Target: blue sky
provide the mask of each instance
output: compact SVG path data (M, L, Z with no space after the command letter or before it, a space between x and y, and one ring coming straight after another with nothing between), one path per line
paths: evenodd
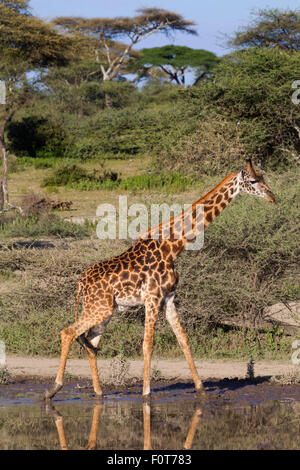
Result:
M222 34L229 35L243 26L249 24L251 17L251 11L266 8L295 9L300 7L300 0L208 0L204 1L198 0L110 0L50 0L31 0L30 4L34 14L45 19L50 19L56 16L110 17L135 15L135 10L144 7L159 7L182 14L184 18L195 22L198 36L190 36L186 34L178 33L172 38L167 38L162 35L154 35L139 44L138 48L153 47L169 44L185 45L189 47L209 50L219 55L225 54L229 50L224 48L224 40Z

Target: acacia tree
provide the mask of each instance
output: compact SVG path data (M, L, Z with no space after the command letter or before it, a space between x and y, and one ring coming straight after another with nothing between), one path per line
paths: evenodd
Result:
M48 25L31 15L27 0L16 0L12 1L0 0L0 78L5 83L6 95L5 103L0 105L0 155L2 159L2 174L0 182L0 213L4 212L5 205L9 208L17 208L22 214L22 208L12 205L9 200L7 180L8 154L5 136L6 127L13 117L17 110L24 106L34 91L36 78L29 80L27 72L56 63L62 64L66 63L71 52L71 40L58 34Z
M167 46L144 49L141 50L140 56L132 60L132 69L138 72L138 79L149 77L149 69L158 68L168 77L168 81L172 81L181 86L185 86L185 78L187 70L197 69L197 76L194 83L195 84L208 73L218 60L216 56L211 52L204 50L199 50L193 49L183 46L167 45Z
M196 31L191 27L196 23L184 19L182 15L159 8L144 8L137 10L137 15L133 17L99 18L88 19L79 17L59 17L54 19L53 23L63 31L76 35L82 35L96 40L95 52L97 61L99 62L103 81L110 81L114 79L125 70L126 63L132 52L134 46L151 35L160 32L167 35L173 32L180 31L190 34L197 35ZM115 53L114 48L115 41L121 38L127 39L128 43L120 46L118 53ZM105 58L105 62L100 62L99 55ZM107 104L109 107L109 99Z
M300 50L300 10L290 11L292 10L263 9L253 13L254 19L250 25L235 33L235 36L228 41L228 45L231 47L264 47L284 49L292 52Z

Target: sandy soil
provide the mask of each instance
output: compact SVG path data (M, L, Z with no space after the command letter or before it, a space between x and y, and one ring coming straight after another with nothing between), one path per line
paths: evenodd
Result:
M46 378L51 377L55 378L57 371L59 362L59 358L39 358L8 356L6 359L6 366L11 374L19 376L37 376ZM205 360L207 361L196 360L196 366L201 378L205 379L212 378L245 378L247 371L247 361L243 361ZM191 379L189 368L184 360L171 360L153 359L151 364L154 371L158 370L163 378L168 379ZM254 373L255 377L259 377L281 375L285 375L300 370L298 365L294 365L289 361L259 361L254 363ZM91 378L88 360L83 359L69 359L67 363L66 371L76 377ZM143 372L143 360L129 360L129 375L133 377L142 378ZM104 380L110 377L112 368L112 360L103 360L99 359L98 362L100 377Z

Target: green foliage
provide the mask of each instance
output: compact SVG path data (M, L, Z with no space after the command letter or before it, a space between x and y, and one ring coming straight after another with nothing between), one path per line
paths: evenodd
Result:
M217 59L214 53L200 49L194 49L184 46L167 45L165 46L141 50L141 56L137 59L136 64L139 66L149 64L155 66L166 65L170 65L176 68L185 67L194 67L203 66L208 69L208 68L216 63Z
M244 47L266 47L275 48L292 51L300 50L300 10L261 9L253 13L254 18L251 24L240 31L236 32L235 36L229 41L229 46Z
M78 142L75 142L70 152L72 158L77 159L84 161L90 159L94 159L102 156L101 147L101 140L96 138L87 137L82 139Z
M145 75L145 71L149 76L149 68L158 67L172 80L179 84L184 84L185 78L185 71L189 68L196 68L206 73L210 71L218 61L218 58L211 52L204 50L193 49L183 46L168 45L166 46L144 49L140 50L140 55L136 58L131 58L132 69L140 74L141 78Z
M85 84L82 88L82 93L86 100L94 103L103 108L107 107L106 106L105 101L105 95L109 95L111 107L116 108L122 108L129 105L135 101L136 88L129 82L109 81L99 82L101 83L92 82Z
M20 120L15 120L9 124L7 133L10 143L10 150L14 153L21 156L38 157L46 158L49 157L63 157L68 147L66 132L61 126L48 118L45 118L37 116L25 116Z
M71 54L71 39L63 36L55 32L51 26L40 19L31 15L28 2L12 1L0 1L0 8L1 25L0 34L0 44L1 60L5 55L4 66L7 60L13 65L14 60L16 63L25 62L31 66L47 66L52 63L64 64L67 60L67 56ZM0 68L3 64L0 63Z
M56 107L56 101L43 92L36 100L35 114L31 111L15 120L11 125L15 131L11 138L11 150L19 155L24 153L46 157L52 155L81 160L111 158L127 158L137 155L151 156L155 167L164 173L171 164L174 171L205 174L214 174L223 170L238 169L246 157L254 157L266 167L280 171L296 167L299 161L299 142L298 133L300 108L292 102L292 84L295 79L295 71L300 65L299 51L292 54L264 48L239 51L224 57L214 69L214 75L210 80L184 90L169 84L163 84L158 80L150 80L140 91L134 90L132 84L111 81L101 82L86 81L78 90L81 105L62 96L60 104ZM112 105L111 109L104 108L105 94L109 95ZM47 116L38 117L48 101ZM83 89L90 95L88 99L84 98ZM69 107L69 100L74 104Z
M43 74L43 81L47 87L47 91L60 110L64 112L67 110L71 113L75 113L81 119L85 116L91 115L106 107L106 96L109 95L111 107L118 108L126 106L132 103L136 98L137 91L135 86L129 82L115 81L103 81L99 63L88 61L80 61L64 67L59 67L53 68L47 73Z
M109 189L118 189L135 191L142 190L154 190L177 191L183 191L192 183L191 179L179 173L170 173L166 175L151 173L132 176L122 179L117 173L104 170L102 171L95 171L89 172L75 164L69 164L56 167L51 175L45 178L43 184L44 187L51 186L64 186L82 190Z
M100 187L108 181L114 183L117 185L119 181L117 173L113 172L109 172L105 171L101 172L94 170L90 173L85 170L84 168L80 167L75 164L69 165L63 165L58 167L53 170L53 175L46 178L43 183L43 186L62 186L77 187L85 183L94 185L96 188Z
M119 189L130 190L149 190L172 191L178 191L178 192L186 190L191 184L191 179L188 178L180 173L175 173L171 172L166 175L149 174L145 174L129 177L121 181L119 185Z
M213 173L221 167L237 168L235 161L239 164L246 157L255 157L268 168L282 170L296 166L299 161L299 141L297 126L300 116L300 109L291 100L292 84L295 79L294 71L300 67L300 53L291 54L267 49L250 49L227 55L216 68L213 81L186 90L186 102L188 106L203 110L195 133L190 136L184 136L180 141L175 143L168 152L178 168L187 167L191 170L203 168L204 172Z

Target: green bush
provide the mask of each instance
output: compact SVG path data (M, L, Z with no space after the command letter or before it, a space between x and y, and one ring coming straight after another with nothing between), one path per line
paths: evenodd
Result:
M100 82L87 82L81 86L81 92L86 100L104 108L106 107L106 100L109 96L110 104L113 108L122 108L131 104L136 101L136 95L137 91L135 86L129 82L113 81L104 81Z
M129 190L155 190L180 191L184 191L189 187L191 183L191 179L185 176L180 173L170 173L166 175L160 174L145 174L128 177L120 182L119 187L120 189Z
M40 157L44 158L53 157L63 157L69 145L65 129L59 124L47 118L32 115L34 116L23 116L20 120L12 121L8 126L9 149L18 156Z
M248 50L239 51L225 56L216 68L213 81L201 86L189 88L186 92L186 100L187 106L197 107L203 110L202 116L196 135L191 136L195 143L198 135L200 150L197 156L195 151L193 155L195 163L200 165L205 157L205 141L209 142L207 159L211 159L213 172L216 167L215 158L221 163L234 162L235 156L230 157L230 146L238 139L242 155L256 157L268 168L283 170L287 168L294 167L299 163L299 138L296 128L300 115L300 108L292 102L292 84L295 80L295 70L300 68L300 52L292 53L265 48L257 49L253 48ZM181 150L184 156L183 165L187 163L188 157L186 148L186 141L185 136L179 146L175 145L178 157ZM223 148L218 148L218 139L227 140L228 144L223 158ZM219 151L212 155L211 150L213 138ZM222 127L218 133L217 127L220 122L225 122L228 129ZM193 164L192 158L189 163Z
M88 189L100 188L108 182L108 186L111 182L112 187L117 186L119 182L119 178L117 173L104 171L102 172L95 170L88 172L83 168L75 164L70 164L66 165L61 165L53 170L53 174L45 178L42 185L45 187L48 186L67 186L75 188Z
M151 173L132 176L122 179L117 173L104 170L101 172L95 170L89 172L75 164L65 165L54 168L52 175L45 178L42 184L44 187L49 186L63 186L72 187L73 189L86 190L104 189L109 190L115 189L130 190L134 191L139 190L156 190L179 191L186 190L188 186L192 183L191 179L179 173L170 173L166 175Z

